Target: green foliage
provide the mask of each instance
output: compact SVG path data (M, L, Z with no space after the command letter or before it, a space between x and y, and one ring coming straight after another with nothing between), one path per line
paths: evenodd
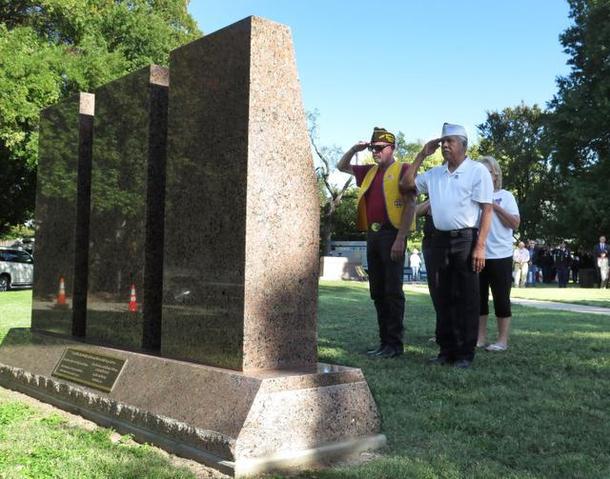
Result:
M366 240L366 234L356 230L357 210L357 204L358 188L354 186L348 189L344 194L341 204L336 209L334 218L332 240Z
M610 230L610 223L605 202L601 200L610 188L610 3L606 0L569 0L571 11L570 15L574 22L560 37L566 53L570 55L569 63L572 69L569 75L558 79L559 91L550 103L549 133L553 146L553 158L562 179L560 194L557 199L557 229L570 224L570 233L583 245L594 243L599 235Z
M12 227L4 234L0 236L0 240L11 240L26 237L34 237L34 229L24 225L18 225Z
M90 91L110 81L151 63L167 65L169 51L201 35L183 0L19 0L0 0L0 168L3 173L0 177L0 232L31 217L33 213L35 190L35 176L38 153L38 130L40 110L80 91Z
M486 121L478 126L481 137L479 148L481 154L494 156L500 165L503 175L503 187L514 194L520 210L521 221L518 231L521 238L532 238L547 237L552 231L554 209L553 192L557 175L554 175L546 142L544 125L545 113L536 105L530 106L522 104L513 108L506 108L500 112L488 112Z

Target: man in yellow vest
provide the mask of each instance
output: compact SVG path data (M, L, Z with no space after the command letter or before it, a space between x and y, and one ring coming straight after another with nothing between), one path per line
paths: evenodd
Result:
M357 228L361 231L367 231L367 255L370 295L376 307L380 341L379 346L369 350L367 354L380 358L389 358L399 356L403 353L403 325L405 302L403 288L403 271L406 237L414 216L415 206L415 194L404 198L399 189L399 181L410 165L395 161L393 154L395 149L395 135L382 128L375 127L370 142L359 142L347 151L338 163L337 168L342 172L354 175L359 188ZM351 165L353 155L367 148L372 152L375 164L361 165Z

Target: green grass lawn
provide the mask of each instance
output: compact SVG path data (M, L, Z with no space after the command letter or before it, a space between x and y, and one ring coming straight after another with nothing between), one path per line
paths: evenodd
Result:
M472 368L468 370L426 366L426 360L436 354L436 346L428 340L434 332L434 316L428 295L421 290L408 290L406 328L407 346L405 355L396 359L376 360L367 358L362 352L376 342L374 310L364 283L322 282L320 289L319 316L319 360L362 368L382 414L382 427L389 444L380 456L361 466L343 467L301 474L300 478L426 478L610 478L610 318L515 307L510 350L505 353L479 353ZM4 401L0 395L0 477L152 477L193 477L188 471L176 468L151 447L110 441L110 430L99 428L92 432L68 426L55 416L17 402ZM10 327L28 325L30 292L0 293L0 335Z

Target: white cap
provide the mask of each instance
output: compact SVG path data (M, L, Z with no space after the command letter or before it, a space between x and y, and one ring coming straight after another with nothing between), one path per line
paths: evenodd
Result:
M441 139L450 136L460 136L466 139L468 138L466 131L464 127L456 124L444 123L442 130Z

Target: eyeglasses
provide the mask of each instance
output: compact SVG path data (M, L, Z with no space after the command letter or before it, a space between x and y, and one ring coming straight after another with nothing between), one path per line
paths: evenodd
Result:
M368 148L369 151L377 153L381 152L382 150L389 146L391 146L390 144L387 144L383 145L369 145Z

